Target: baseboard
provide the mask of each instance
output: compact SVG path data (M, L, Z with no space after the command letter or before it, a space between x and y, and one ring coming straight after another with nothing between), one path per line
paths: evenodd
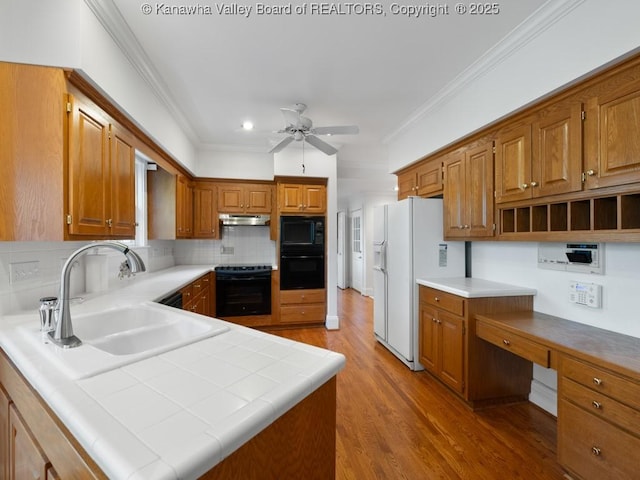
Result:
M339 322L339 318L340 317L331 315L333 316L326 315L325 325L328 330L338 330L340 327Z
M529 401L530 401L544 410L557 417L557 391L534 379L531 384L531 391L529 395Z

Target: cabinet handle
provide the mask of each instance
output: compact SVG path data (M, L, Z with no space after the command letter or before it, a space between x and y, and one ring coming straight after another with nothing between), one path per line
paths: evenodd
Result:
M593 176L597 173L592 169L590 169L586 171L586 174L589 176Z
M530 185L532 186L530 187L535 187L539 184L535 181L532 181Z
M525 183L523 183L522 186L523 189L527 189L529 186L529 184Z
M598 386L602 384L602 380L600 378L594 377L593 379L593 383Z
M598 447L597 446L593 446L591 450L592 450L592 454L596 456L600 456L601 454L601 449Z
M601 409L602 406L600 402L594 400L592 403L592 406L596 409Z
M503 339L503 344L507 346L509 346L510 345L510 341L506 339Z

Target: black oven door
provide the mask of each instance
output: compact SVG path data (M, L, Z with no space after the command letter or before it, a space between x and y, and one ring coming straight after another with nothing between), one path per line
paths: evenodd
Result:
M271 314L271 274L266 275L254 275L237 277L233 276L228 277L221 275L216 275L216 317L228 317L254 315L267 315Z
M325 267L323 255L300 255L289 254L281 256L280 269L280 290L307 289L325 288Z

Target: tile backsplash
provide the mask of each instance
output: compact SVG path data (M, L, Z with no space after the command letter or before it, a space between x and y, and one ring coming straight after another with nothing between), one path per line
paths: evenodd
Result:
M59 288L62 265L73 252L88 242L0 242L0 315L38 309L39 298L46 296L56 296ZM269 237L269 227L257 226L223 227L222 240L162 240L150 241L148 246L133 248L144 260L148 273L179 265L262 264L275 264L276 245ZM97 255L90 253L80 257L72 269L70 285L72 297L107 289L123 288L146 274L142 273L129 279L118 280L119 266L124 257L117 252L102 248Z

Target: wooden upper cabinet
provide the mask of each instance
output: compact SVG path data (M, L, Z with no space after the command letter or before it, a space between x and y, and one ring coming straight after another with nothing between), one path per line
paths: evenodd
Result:
M219 238L219 230L217 208L216 209L217 195L216 186L210 182L196 182L193 189L193 238Z
M280 183L278 186L278 208L281 213L293 213L322 214L326 212L326 186L322 185L300 184L288 184Z
M445 178L444 191L444 238L489 237L494 235L493 173L493 142L485 141L470 146L466 149L452 153L444 161Z
M411 196L415 196L428 197L441 194L443 191L443 162L441 157L433 159L422 161L417 165L402 173L398 174L398 201Z
M495 163L495 186L496 190L495 199L496 203L527 199L531 198L530 182L531 172L531 124L526 124L519 127L500 132L496 138Z
M193 186L190 180L186 177L182 175L178 175L176 179L176 238L191 238L193 235Z
M70 95L68 171L67 183L68 187L68 232L70 236L115 237L135 237L135 150L131 136L127 131L110 122L100 111Z
M522 200L578 191L582 190L582 103L573 101L558 103L539 111L525 124L505 130L499 133L496 139L495 167L496 203Z
M223 213L243 213L270 214L272 210L272 206L273 186L268 184L232 183L222 183L218 185L218 212Z
M585 127L585 174L586 188L591 189L640 182L640 73L633 74L623 73L610 80L602 89L601 93L587 100Z
M582 190L582 128L583 106L579 101L578 102L560 103L539 111L532 125L533 145L532 153L533 157L530 185L530 190L533 198L564 193L576 192Z

